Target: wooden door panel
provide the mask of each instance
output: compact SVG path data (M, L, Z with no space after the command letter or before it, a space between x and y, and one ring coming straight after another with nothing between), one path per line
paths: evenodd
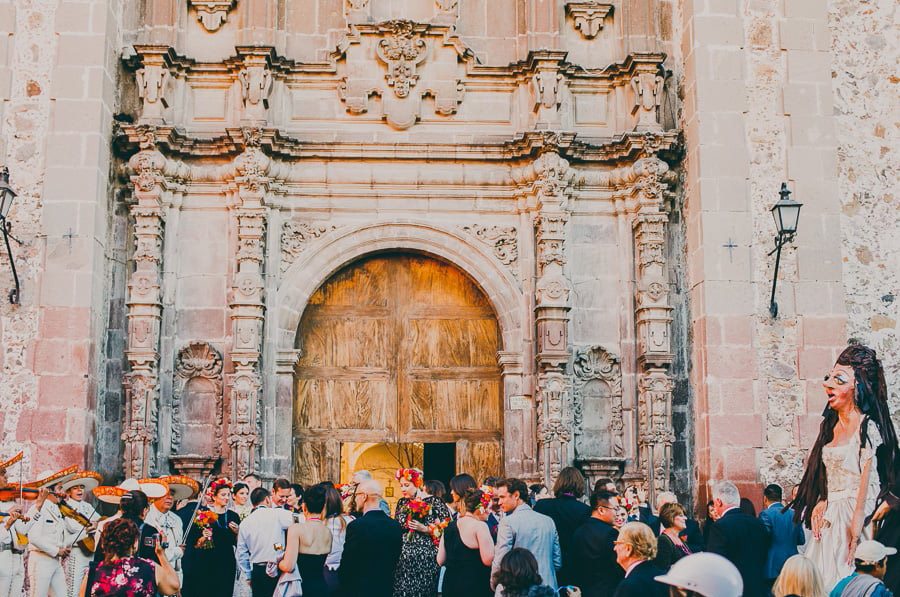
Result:
M372 429L387 430L389 417L395 411L392 407L393 397L386 371L358 379L351 375L342 379L301 377L298 381L294 424L296 429L304 429L313 431L348 428L353 429Z
M473 476L480 485L487 476L503 475L502 448L500 441L479 441L459 440L457 444L457 470L467 472Z

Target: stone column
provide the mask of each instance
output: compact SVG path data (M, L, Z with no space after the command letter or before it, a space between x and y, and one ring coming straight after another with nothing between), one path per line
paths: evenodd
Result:
M569 360L568 331L571 284L566 275L566 227L569 219L567 189L571 174L568 162L556 153L548 152L540 156L535 162L538 209L534 219L537 272L535 292L536 352L536 406L538 418L538 436L541 470L544 481L549 482L571 459L571 447L573 423L570 386L566 371Z
M153 128L144 130L141 142L141 150L130 159L131 178L134 188L134 201L131 207L131 215L134 221L134 269L128 285L128 334L126 354L130 370L125 376L126 410L122 437L125 449L124 462L125 477L145 477L155 473L154 459L159 389L159 354L160 324L162 313L161 290L161 274L164 222L162 205L164 156L156 149Z
M227 441L231 450L230 467L235 479L257 469L258 450L260 442L260 414L262 381L260 371L265 310L264 299L264 273L266 220L265 196L267 189L267 181L264 175L266 157L259 148L261 130L244 129L245 151L237 160L238 200L234 215L237 232L237 248L234 279L229 298L231 313L233 344L231 355L234 372L229 376L230 412Z
M638 432L639 466L643 479L647 482L650 500L655 493L668 490L673 442L671 407L673 384L668 372L673 358L670 341L671 310L669 299L667 232L668 215L663 211L664 175L669 167L652 154L637 161L634 166L636 178L635 188L638 202L638 211L633 221L636 277L635 300L635 320L637 344L638 378Z

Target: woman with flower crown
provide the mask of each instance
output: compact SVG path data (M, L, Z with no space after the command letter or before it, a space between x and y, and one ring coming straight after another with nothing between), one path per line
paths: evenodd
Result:
M184 580L181 597L231 596L233 591L236 572L235 548L240 521L239 514L227 508L231 497L232 483L226 478L221 478L212 482L207 490L205 503L209 506L199 508L185 540L186 549L183 561Z
M436 560L439 539L451 516L449 509L443 501L424 492L424 478L421 470L400 468L394 477L399 481L402 496L395 509L395 518L407 532L404 536L403 544L395 575L393 597L433 597L437 592L439 568Z
M490 512L492 495L480 489L468 489L460 500L460 509L458 518L449 524L441 538L437 558L438 564L446 567L442 590L443 597L489 597L493 594L490 588L490 576L494 553L494 543L486 522Z

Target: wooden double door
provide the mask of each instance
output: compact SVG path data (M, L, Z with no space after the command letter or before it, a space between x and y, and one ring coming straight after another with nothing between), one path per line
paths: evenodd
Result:
M501 335L494 311L482 290L462 271L440 260L417 254L377 254L354 262L336 273L312 295L299 327L302 355L297 370L294 415L294 477L305 483L340 479L341 442L456 443L456 472L468 472L480 480L487 474L502 474L502 419L501 377L498 361Z

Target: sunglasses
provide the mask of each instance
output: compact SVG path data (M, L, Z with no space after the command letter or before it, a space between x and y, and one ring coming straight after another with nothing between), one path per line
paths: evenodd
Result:
M824 382L828 382L829 380L833 378L836 385L841 386L845 385L850 383L850 379L843 373L837 373L835 374L826 374L823 379Z

